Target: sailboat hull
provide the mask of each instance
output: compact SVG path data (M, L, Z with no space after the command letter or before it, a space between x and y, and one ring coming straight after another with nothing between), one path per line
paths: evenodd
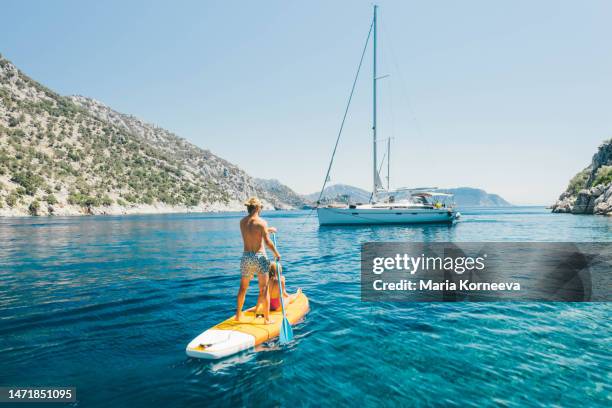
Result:
M397 208L366 208L362 209L358 208L353 209L349 208L317 208L317 214L320 225L366 225L389 224L410 224L433 223L452 223L457 217L457 213L448 209Z

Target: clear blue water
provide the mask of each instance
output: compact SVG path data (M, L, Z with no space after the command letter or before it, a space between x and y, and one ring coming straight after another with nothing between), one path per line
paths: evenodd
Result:
M464 219L455 226L405 226L322 228L305 212L267 214L271 225L277 226L289 290L301 287L311 300L311 310L304 322L295 327L296 341L284 349L271 342L258 351L215 362L187 358L184 347L198 333L233 314L241 249L237 214L64 218L0 219L0 385L77 386L78 407L213 406L296 406L326 404L477 406L489 405L524 406L608 406L612 405L611 305L604 304L489 303L435 304L369 303L360 302L359 244L366 241L612 241L612 218L553 214L542 208L464 209ZM246 304L255 303L255 283Z

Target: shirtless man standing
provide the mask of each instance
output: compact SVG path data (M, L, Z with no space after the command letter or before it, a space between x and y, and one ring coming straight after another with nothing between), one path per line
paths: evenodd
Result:
M241 260L241 278L239 291L237 297L237 309L235 320L240 321L245 297L249 284L255 273L257 272L259 288L259 295L255 311L259 305L263 306L264 322L267 324L274 323L270 320L269 313L269 296L268 285L270 266L270 262L267 258L265 250L266 245L272 252L279 262L281 257L268 235L271 232L276 232L276 229L268 226L265 220L259 216L262 206L261 202L257 198L253 197L244 203L247 207L248 215L241 219L240 226L242 236L244 244L243 253Z

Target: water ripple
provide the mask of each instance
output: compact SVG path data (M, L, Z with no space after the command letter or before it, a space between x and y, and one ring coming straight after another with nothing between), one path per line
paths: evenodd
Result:
M242 405L305 406L325 398L327 403L343 406L355 401L364 406L548 406L610 406L612 324L609 304L490 303L443 304L377 303L360 301L360 244L369 241L612 241L612 221L603 217L578 217L551 214L541 208L464 209L463 222L453 226L318 228L315 216L305 219L306 213L270 213L270 223L278 228L289 290L301 287L310 298L311 312L294 329L295 341L285 347L272 340L256 349L217 362L186 358L183 347L192 337L232 314L239 277L239 256L242 251L236 214L64 218L0 219L0 359L0 384L76 385L81 407ZM247 297L247 304L255 303L255 281Z

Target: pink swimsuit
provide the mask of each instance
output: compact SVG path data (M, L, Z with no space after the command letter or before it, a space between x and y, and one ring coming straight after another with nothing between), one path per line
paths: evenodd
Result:
M280 302L280 298L270 298L270 310L273 311L278 310L281 306Z

